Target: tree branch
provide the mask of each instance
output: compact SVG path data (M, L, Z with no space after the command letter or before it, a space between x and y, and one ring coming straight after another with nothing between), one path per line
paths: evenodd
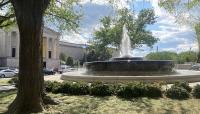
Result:
M8 16L4 16L0 15L0 20L7 20L15 17L15 14L11 14Z
M4 1L6 0L3 0L0 4L0 8L10 3L10 0Z
M57 15L56 15L52 13L47 13L45 14L50 15L58 18L63 19L68 22L69 20L70 22L70 20L64 17Z

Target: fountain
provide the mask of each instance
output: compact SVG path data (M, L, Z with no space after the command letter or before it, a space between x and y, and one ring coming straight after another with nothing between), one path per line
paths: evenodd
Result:
M120 56L116 58L111 58L110 60L106 61L98 61L88 62L85 64L88 71L87 73L89 74L108 75L132 75L130 76L145 75L168 74L173 73L174 63L173 61L169 60L145 60L141 57L132 57L131 50L132 50L131 45L130 39L128 35L128 31L124 25L123 29L123 33L120 48Z
M61 78L62 80L81 81L93 82L94 81L114 82L135 81L144 81L148 82L163 81L170 83L178 80L182 80L190 82L195 82L200 81L200 71L178 70L174 71L174 65L175 67L174 61L168 60L146 60L141 57L132 57L131 50L131 44L126 27L124 25L123 30L123 34L120 47L120 56L106 61L97 61L89 62L85 63L86 69L79 70L74 72L68 72L62 75Z

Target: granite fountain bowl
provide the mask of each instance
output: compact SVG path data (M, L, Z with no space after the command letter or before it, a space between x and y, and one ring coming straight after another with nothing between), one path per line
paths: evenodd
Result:
M154 75L159 74L157 75L164 74L169 74L174 73L174 65L175 67L174 61L170 60L143 60L142 58L136 57L132 57L134 58L114 58L110 60L106 61L99 61L87 62L85 65L87 69L87 73L89 74L108 75L129 75L133 76L142 75Z

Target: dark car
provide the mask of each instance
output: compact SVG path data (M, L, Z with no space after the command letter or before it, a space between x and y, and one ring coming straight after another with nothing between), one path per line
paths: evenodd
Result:
M45 75L54 75L56 72L50 69L43 69L44 76Z
M200 66L198 65L194 65L189 69L192 70L200 70Z

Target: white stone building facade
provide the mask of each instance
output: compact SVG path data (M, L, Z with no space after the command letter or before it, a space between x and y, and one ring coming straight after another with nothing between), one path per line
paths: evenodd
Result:
M60 41L59 45L60 43L60 53L62 53L69 57L71 57L76 60L80 60L80 61L84 59L84 55L86 54L86 47L85 49L86 45L87 44L79 44L71 43L64 41Z
M0 30L0 66L3 67L18 67L19 65L19 32L17 28L18 27L14 27L8 30ZM48 28L44 28L43 33L43 66L47 68L59 68L60 64L59 55L60 54L59 47L59 40L60 34Z

